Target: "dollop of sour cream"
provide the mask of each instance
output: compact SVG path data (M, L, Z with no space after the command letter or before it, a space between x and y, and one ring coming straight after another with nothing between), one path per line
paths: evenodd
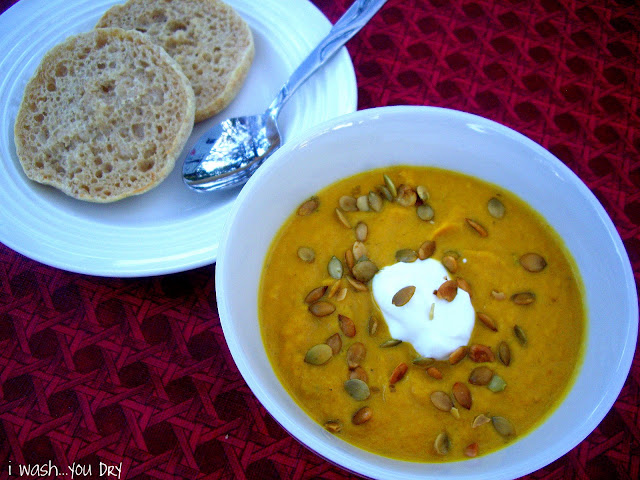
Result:
M400 262L383 268L375 275L372 281L373 296L382 313L387 324L392 338L410 343L421 356L442 360L447 358L458 347L468 344L475 322L475 312L468 293L458 287L456 297L451 301L437 297L434 292L447 280L451 280L445 267L436 259L425 259L407 263ZM394 305L391 300L399 290L408 286L415 286L415 292L409 301L401 306Z

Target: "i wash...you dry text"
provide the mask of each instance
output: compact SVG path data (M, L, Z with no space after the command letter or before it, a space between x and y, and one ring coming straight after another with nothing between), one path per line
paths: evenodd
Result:
M100 462L97 471L90 465L85 465L74 463L68 465L66 469L60 468L52 463L51 459L48 463L40 464L12 464L9 461L8 470L9 477L42 478L68 478L71 480L91 476L96 474L101 477L121 479L122 462L115 465L110 465Z

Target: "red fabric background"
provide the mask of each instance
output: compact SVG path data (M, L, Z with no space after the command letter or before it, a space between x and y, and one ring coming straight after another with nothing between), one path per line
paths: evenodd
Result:
M141 279L107 279L69 273L34 262L0 244L0 479L9 478L8 465L52 462L58 466L91 464L96 478L99 462L123 465L122 479L342 479L358 478L318 457L289 436L256 400L238 372L226 346L216 310L213 266L177 274ZM400 104L435 105L476 113L515 129L552 151L590 187L612 218L629 252L636 281L640 278L640 7L635 1L538 0L389 0L378 15L347 45L357 73L359 108ZM640 357L636 354L631 373L612 411L585 441L554 463L526 477L530 479L638 479L640 475ZM333 23L352 0L313 0ZM0 12L15 2L1 0Z

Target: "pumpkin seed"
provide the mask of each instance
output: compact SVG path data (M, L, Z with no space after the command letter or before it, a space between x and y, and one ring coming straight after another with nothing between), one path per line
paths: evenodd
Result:
M308 247L302 247L298 248L297 253L298 257L303 261L307 263L312 263L315 259L315 252L312 248Z
M338 316L338 320L340 328L344 334L348 337L354 337L356 334L356 328L354 323L352 319L344 315L340 314Z
M430 221L434 219L435 213L432 207L428 204L424 203L416 208L416 213L419 218L424 221Z
M363 401L369 398L370 392L368 385L363 381L355 378L347 380L344 384L344 388L351 397L357 401Z
M422 185L418 185L416 188L416 192L418 196L422 201L426 203L429 200L430 196L428 191L426 187Z
M437 409L442 411L449 412L453 406L453 402L450 396L446 392L442 391L435 391L431 393L430 398L432 403Z
M384 174L383 177L386 188L388 189L392 197L392 199L396 197L397 195L397 190L394 183L388 175Z
M512 295L511 298L512 302L518 305L524 306L532 304L536 298L535 294L531 292L520 292Z
M477 315L478 318L482 323L484 325L491 330L495 332L499 330L498 329L495 322L490 316L485 313L481 312L478 312Z
M298 215L302 216L306 216L316 211L319 206L319 199L316 197L311 197L300 205L298 209Z
M448 255L447 255L442 258L441 262L446 269L450 272L452 273L456 273L458 266L457 260L452 256Z
M366 257L367 253L367 249L365 245L362 241L357 241L353 243L352 250L353 254L356 262L364 257Z
M476 416L472 424L472 428L476 428L480 426L490 422L491 420L488 416L484 414L479 414L481 415Z
M472 407L472 400L471 393L465 383L459 382L455 382L452 388L452 392L455 399L462 407L468 410Z
M528 271L534 273L540 272L546 267L547 263L544 257L536 253L529 252L525 254L520 257L519 261L523 268Z
M450 412L455 419L460 419L460 414L458 408L454 407L451 408Z
M341 350L342 346L342 341L340 336L337 332L330 337L326 340L326 344L329 345L332 350L332 352L334 356L338 354Z
M381 348L387 348L394 347L402 343L402 340L394 339L390 339L383 342L383 343L378 346Z
M398 307L404 306L407 302L408 303L413 296L415 292L416 288L415 286L406 286L398 291L392 298L392 304Z
M399 366L398 364L392 373L389 382L390 385L394 385L404 377L408 370L408 367L406 363L400 363Z
M376 317L372 316L371 316L368 323L368 332L370 336L375 336L377 332L378 328L378 321Z
M467 355L468 349L466 346L460 346L450 354L448 360L451 365L454 365L458 363Z
M352 269L353 276L359 281L365 283L372 279L374 275L378 272L378 267L374 263L369 260L364 260L356 263Z
M525 333L521 326L515 324L514 329L514 333L516 337L522 346L525 346L527 343L527 338Z
M348 366L350 369L354 369L359 366L363 362L366 357L366 348L361 342L357 342L352 344L347 351L346 357Z
M449 437L446 432L441 432L436 438L434 444L435 451L440 455L446 455L450 452L451 446L451 442Z
M419 247L418 254L418 259L424 260L432 256L435 251L436 245L435 241L431 240L427 240Z
M327 269L330 276L335 279L340 279L343 274L343 266L340 260L333 255L328 263Z
M475 231L482 237L487 237L488 235L486 228L481 225L481 224L474 220L469 218L465 218L466 223Z
M434 362L435 364L435 359L430 357L419 356L412 360L412 364L423 367L431 366Z
M487 207L490 215L495 218L500 219L504 217L505 211L505 207L503 203L498 199L496 197L492 197L488 202Z
M443 374L442 373L437 367L432 366L432 367L427 368L426 373L431 377L437 380L439 380L443 378Z
M363 283L349 276L346 276L347 280L356 291L358 291L363 292L368 290L367 286Z
M365 369L360 366L359 366L354 369L350 371L349 376L350 379L358 379L366 383L368 382L368 376L365 370Z
M418 257L418 253L411 249L401 249L396 251L395 255L396 261L400 262L409 263L413 263Z
M415 191L412 187L403 184L398 188L398 192L396 198L396 202L403 206L407 207L415 205L417 199L417 195Z
M488 389L495 393L503 391L506 387L507 385L505 380L497 374L494 374L494 375L488 385L487 384Z
M366 406L357 411L352 417L352 423L355 425L361 425L369 421L372 417L373 412L371 408Z
M317 301L324 296L325 293L328 287L326 286L322 286L315 288L309 292L305 298L305 303L310 304L311 304Z
M342 287L338 292L335 297L337 301L341 301L345 299L347 294L347 289L346 287Z
M348 269L351 270L355 264L355 260L352 249L347 249L344 255L345 259L345 263Z
M368 229L367 225L363 222L358 222L358 223L355 228L355 236L357 241L362 242L366 241L366 240L368 236Z
M471 298L472 296L472 290L470 285L465 279L461 277L456 277L456 281L458 288L463 290L468 293Z
M509 366L511 361L511 354L510 349L507 343L503 341L501 341L498 347L498 356L501 361L505 366Z
M351 229L351 225L349 221L342 211L338 208L335 209L336 215L339 221L345 228L350 229Z
M505 299L506 297L506 295L502 292L494 290L492 290L491 293L492 298L493 298L496 300L501 301Z
M504 437L510 437L516 434L515 430L513 426L506 418L499 416L494 416L490 418L497 433Z
M485 366L481 366L472 370L469 376L468 382L473 385L478 385L480 386L487 385L490 381L494 374L493 370Z
M335 297L340 288L341 284L341 279L337 279L334 283L329 290L328 294L327 292L327 298L331 298Z
M325 429L332 433L339 433L342 429L342 425L340 421L338 420L330 420L324 423L324 425Z
M465 456L471 458L477 457L479 448L477 443L475 443L475 442L470 444L465 447L464 452Z
M355 198L351 196L346 195L339 198L339 205L342 210L346 212L350 212L357 211L356 200Z
M436 293L436 296L441 299L444 299L450 302L454 300L457 294L457 282L453 280L448 280L443 283L438 289Z
M370 210L369 202L368 200L368 196L366 195L362 195L357 198L356 202L357 208L359 211L363 211L365 212Z
M394 196L386 185L380 185L376 188L384 198L388 201L393 201L394 197Z
M448 250L443 253L443 256L451 256L457 260L460 259L461 255L461 254L459 251L455 250Z
M317 301L309 306L309 310L314 316L319 317L323 317L329 315L335 311L335 306L329 302L323 301Z
M309 364L318 366L325 363L333 356L333 352L331 347L325 343L316 345L310 349L308 351L305 356L304 361Z
M495 356L490 347L485 345L477 344L473 344L469 349L469 358L476 363L480 363L491 362L495 361Z
M378 212L382 211L383 205L383 201L379 194L375 192L371 191L368 195L368 199L369 205L373 211Z

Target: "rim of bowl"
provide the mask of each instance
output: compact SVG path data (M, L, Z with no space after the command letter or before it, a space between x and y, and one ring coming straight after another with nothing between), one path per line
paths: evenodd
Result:
M635 351L637 336L638 302L633 274L626 250L613 223L598 200L583 182L565 165L548 151L527 137L497 122L469 113L439 107L419 106L392 106L361 110L326 121L307 130L285 144L268 159L249 180L236 199L223 231L216 268L216 291L219 314L225 338L238 369L254 394L275 420L296 439L315 453L347 470L374 478L383 478L391 474L397 479L430 478L466 479L475 478L513 478L530 473L543 467L564 455L588 436L597 426L612 407L627 378ZM316 139L343 128L356 128L360 125L369 125L373 122L401 122L417 118L444 121L463 122L467 127L486 129L518 143L545 162L593 208L619 261L626 288L619 298L628 308L626 338L612 376L608 379L600 401L573 431L564 435L561 440L526 458L515 460L507 456L500 471L482 472L474 462L479 459L491 457L511 447L507 447L477 459L442 464L409 462L385 458L368 452L341 441L336 443L330 435L307 431L291 419L287 410L293 406L307 415L293 400L286 405L273 400L268 392L269 380L255 374L250 363L250 357L239 342L227 300L227 292L234 288L229 275L233 268L228 260L233 257L233 240L239 212L246 208L251 196L258 186L265 182L286 156L305 147ZM406 465L429 466L432 473L409 467L407 472L396 471L396 465L405 470ZM551 413L534 430L540 429L555 413ZM453 465L456 472L449 472L447 467ZM462 464L469 464L470 468L457 468ZM528 431L516 444L532 433ZM365 166L360 171L371 170ZM269 246L273 238L267 238ZM278 382L278 388L285 390Z

